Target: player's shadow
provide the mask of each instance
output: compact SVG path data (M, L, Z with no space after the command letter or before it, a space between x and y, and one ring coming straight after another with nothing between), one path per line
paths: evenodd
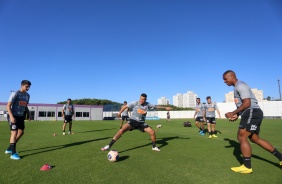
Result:
M95 139L84 141L76 142L68 144L60 145L56 146L52 146L40 148L27 150L21 151L20 150L21 154L23 152L34 151L38 151L33 153L32 153L24 155L25 154L21 155L22 159L24 157L33 155L43 153L52 151L61 149L84 144L96 141L98 141L111 138L112 137L104 137L106 138Z
M233 153L233 154L239 163L242 164L243 159L242 159L240 146L239 142L233 140L227 139L229 138L224 138L224 140L229 142L230 145L229 146L225 146L225 148L232 148L232 147L234 148ZM269 163L279 168L280 168L280 164L273 162L261 157L254 154L252 154L252 158L255 158Z
M168 141L175 139L191 139L189 138L180 138L177 136L173 137L169 137L163 138L158 138L161 140L157 140L156 143L161 145L159 147L159 148L163 147L167 145L168 145ZM120 153L136 149L144 147L151 145L153 144L151 143L147 143L149 144L146 144L138 146L128 149L121 151L118 152ZM150 138L149 140L151 140Z
M80 133L84 133L95 132L101 131L112 130L116 128L110 128L112 129L107 129L93 130L80 132L75 132L76 134Z

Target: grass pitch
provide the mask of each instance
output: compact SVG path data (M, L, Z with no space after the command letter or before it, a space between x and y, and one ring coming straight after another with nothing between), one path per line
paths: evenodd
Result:
M7 122L0 122L0 161L1 165L0 174L0 184L13 183L111 183L143 183L155 183L178 184L182 183L199 184L212 184L261 183L282 184L282 171L279 167L277 158L257 145L252 144L253 153L252 160L253 174L244 175L232 172L230 168L234 166L239 166L241 161L240 149L236 137L237 130L239 121L231 123L226 120L217 120L216 129L220 131L218 138L208 139L208 135L200 136L193 122L191 127L183 127L183 122L188 120L171 120L170 124L164 120L155 120L146 122L156 130L156 125L161 124L162 126L157 133L157 145L162 152L151 151L151 143L149 135L136 130L127 132L116 142L112 148L118 151L120 158L118 162L112 163L107 160L107 153L99 149L108 143L119 128L120 120L108 121L74 121L73 128L75 134L63 136L61 130L63 122L53 121L38 121L26 122L25 134L17 145L17 150L22 159L18 161L12 160L4 152L8 146L10 133ZM282 120L271 120L265 119L261 127L261 137L271 142L282 153L281 131L282 127ZM39 171L45 163L54 167L49 171ZM53 136L54 132L58 136Z

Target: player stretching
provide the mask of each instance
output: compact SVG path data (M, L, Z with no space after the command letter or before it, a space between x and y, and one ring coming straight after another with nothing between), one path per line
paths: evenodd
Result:
M204 128L204 124L205 120L203 116L204 112L204 105L201 104L200 98L197 98L196 101L196 107L194 115L195 123L195 124L199 129L200 130L199 134L201 135L205 135ZM195 118L196 116L196 120Z
M150 135L152 143L152 150L156 151L160 151L160 150L156 145L156 136L155 132L145 121L146 115L148 110L154 108L158 108L156 109L162 108L167 110L171 110L171 108L170 107L160 106L156 106L148 102L146 102L148 96L144 93L142 93L140 97L139 101L133 102L125 106L119 111L118 116L119 117L120 117L122 112L127 108L128 108L132 109L132 113L129 121L125 124L122 127L113 138L110 142L109 144L102 148L100 149L103 151L110 149L112 146L121 136L123 134L127 131L130 130L138 129L142 132L146 132Z
M5 154L11 154L10 158L14 160L20 160L20 156L19 158L17 151L16 153L16 144L22 136L24 134L25 124L24 122L25 118L25 114L26 112L30 118L29 111L27 105L29 103L30 95L26 92L30 89L31 83L27 80L23 80L21 83L21 89L11 94L7 104L8 118L8 122L10 126L11 133L10 140L10 145L5 152Z
M249 86L245 82L237 80L236 74L232 70L228 70L223 74L223 78L224 82L229 86L234 86L234 99L237 109L232 112L225 113L225 117L232 121L236 121L240 115L241 117L240 123L239 125L239 129L237 133L237 138L240 144L241 151L243 156L243 165L236 167L231 168L232 171L244 174L248 174L253 172L251 165L251 160L252 150L250 145L248 139L252 142L257 144L263 148L271 153L278 158L280 162L280 166L282 166L282 154L267 141L259 137L260 127L263 117L263 113L258 104L257 100L254 95Z

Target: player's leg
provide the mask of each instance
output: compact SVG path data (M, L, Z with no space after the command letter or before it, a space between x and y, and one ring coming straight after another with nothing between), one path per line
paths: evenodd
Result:
M72 132L72 121L70 121L69 124L69 129L68 134L71 134Z
M149 134L150 134L150 136L152 143L152 150L156 151L160 151L161 150L157 147L156 146L156 136L155 132L152 128L148 126L149 127L144 128L144 131Z
M216 137L214 138L218 137L215 135L215 124L216 126L215 122L213 123L212 124L212 132L211 130L212 134L212 137Z
M119 129L119 130L115 135L108 145L107 145L100 149L103 151L105 151L111 148L114 143L121 137L121 135L132 128L130 124L129 123L125 123L127 124L123 125L121 129Z
M120 130L122 128L124 120L124 117L122 117L122 119L120 123Z
M63 134L64 136L65 134L66 124L67 124L66 120L64 120L63 127L62 126Z
M242 152L243 158L243 165L242 165L238 167L232 167L231 170L233 170L235 172L239 172L245 174L253 173L252 172L251 162L251 158L252 150L250 144L248 140L248 138L252 133L247 131L246 129L239 129L237 134L237 138L240 144L241 154Z
M255 134L250 135L249 138L252 142L257 144L263 148L271 153L279 159L281 167L282 165L282 154L269 142L259 137L259 135L258 135L254 133Z
M207 122L208 131L209 135L209 138L212 138L211 129L211 123L209 122Z

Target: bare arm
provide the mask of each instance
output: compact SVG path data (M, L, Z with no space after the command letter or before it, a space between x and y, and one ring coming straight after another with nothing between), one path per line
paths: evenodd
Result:
M10 102L8 102L6 108L7 108L8 114L10 118L11 123L16 123L16 121L12 113L12 108L11 110L12 103Z
M127 105L123 105L125 106L122 106L118 114L119 119L121 117L121 113L127 108L129 107Z
M247 98L242 100L242 105L238 108L232 112L229 112L225 114L225 116L226 118L231 120L234 121L232 120L237 120L238 116L238 113L241 112L250 107L251 103L251 102L250 98Z
M163 106L158 106L158 105L154 107L157 109L164 109L168 110L168 111L172 109L171 107Z

